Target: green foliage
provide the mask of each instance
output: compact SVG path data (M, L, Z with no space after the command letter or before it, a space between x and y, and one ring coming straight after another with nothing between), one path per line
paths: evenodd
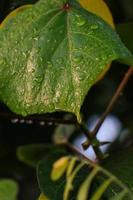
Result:
M42 193L44 193L50 200L52 199L57 200L62 199L63 190L64 186L64 177L61 177L61 179L56 181L57 182L52 181L50 176L51 174L52 167L54 162L60 158L60 157L64 156L69 155L67 151L63 148L59 148L61 149L57 152L53 147L53 151L49 154L46 155L40 162L37 168L38 179L40 188Z
M133 148L127 148L129 149L124 149L120 151L112 153L109 158L105 161L104 166L106 168L115 175L119 178L132 190L133 190L133 159Z
M117 26L117 30L122 38L122 41L114 30L104 21L96 15L82 8L80 4L75 0L51 0L40 0L34 5L23 10L18 13L15 11L16 16L12 15L2 25L0 31L0 99L14 112L24 116L34 114L49 113L59 111L64 111L74 113L80 122L80 110L88 90L98 81L106 71L110 63L115 60L128 65L133 65L133 56L129 51L133 52L132 33L132 23ZM53 141L56 145L40 144L35 144L20 146L17 151L17 155L19 160L33 167L37 168L37 176L41 194L38 200L68 200L72 199L77 200L132 200L133 181L132 157L133 149L126 150L125 152L116 153L107 159L101 168L98 164L82 158L76 154L80 153L69 144L65 145L57 145L62 142L67 142L76 128L74 125L61 125L54 130ZM0 180L0 200L16 200L18 193L18 185L13 181L6 179ZM21 3L35 3L36 0L23 0ZM65 119L72 119L68 114ZM21 2L17 0L16 5ZM123 41L128 48L124 46ZM71 152L70 148L76 155ZM108 172L105 168L113 173ZM98 148L95 143L95 148ZM88 130L86 129L86 136Z
M43 194L40 195L38 200L48 200L48 198Z
M100 75L100 74L104 72L107 64L114 60L118 60L129 65L133 64L133 57L120 40L115 31L99 17L85 10L74 0L68 1L68 4L62 6L64 0L52 1L47 0L43 1L41 0L33 6L18 14L7 22L7 23L0 31L0 97L2 101L8 105L11 110L19 114L26 115L38 113L43 113L59 111L65 111L75 113L80 120L80 108L89 89L96 81Z
M49 153L53 151L54 150L58 152L59 149L60 151L60 146L56 145L57 146L50 144L52 145L48 144L32 144L28 145L20 146L17 150L17 156L19 160L33 167L36 167L39 161L45 156Z
M43 158L40 162L38 166L38 179L41 191L41 192L45 194L49 200L55 199L54 200L60 199L67 200L72 199L81 200L79 199L85 200L89 199L93 200L106 199L110 200L115 199L121 200L124 199L128 200L133 199L131 191L122 183L118 179L103 168L98 165L88 161L82 160L75 156L69 157L69 162L66 166L66 156L62 155L62 150L59 152L53 152ZM53 179L53 173L58 170L61 171L61 167L63 170L65 165L65 170L63 174L57 179Z
M118 24L116 28L122 40L131 52L133 53L133 42L132 38L133 34L133 24L131 21L130 23L126 23Z
M18 190L18 186L16 182L12 180L6 179L1 179L0 182L0 199L3 200L17 200Z

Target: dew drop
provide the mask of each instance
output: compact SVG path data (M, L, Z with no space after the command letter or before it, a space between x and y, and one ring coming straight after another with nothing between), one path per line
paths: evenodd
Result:
M21 124L23 124L25 121L26 120L22 119L18 122Z
M53 122L48 122L47 124L48 126L52 126L53 124Z
M38 41L38 38L36 37L32 39L35 41Z
M13 119L11 119L11 122L14 124L18 122L20 120L17 118Z
M92 24L90 28L94 30L97 29L98 29L98 25L96 24L93 25Z
M26 124L32 124L34 122L31 120L26 120Z
M44 126L45 124L44 120L43 122L42 120L39 124L41 125L39 126Z
M77 25L79 26L83 26L85 23L85 19L79 17L77 21Z

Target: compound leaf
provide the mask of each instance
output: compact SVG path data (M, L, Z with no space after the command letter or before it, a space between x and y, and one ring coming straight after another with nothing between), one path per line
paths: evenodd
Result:
M63 200L67 200L72 199L77 200L81 199L85 200L89 199L93 200L106 199L110 200L115 199L120 200L124 199L129 200L133 199L132 193L119 179L109 172L102 167L96 164L94 164L89 161L80 160L79 157L69 156L69 160L65 169L65 174L63 171L62 176L58 176L57 180L51 177L51 172L53 172L56 163L58 163L65 158L62 152L53 152L43 158L40 162L38 166L37 175L38 173L38 179L40 187L42 193L46 194L49 200L59 200L57 199ZM62 157L60 157L62 153Z

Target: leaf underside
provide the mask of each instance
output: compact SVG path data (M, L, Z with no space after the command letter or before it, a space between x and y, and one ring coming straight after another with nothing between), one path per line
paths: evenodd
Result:
M75 113L79 120L80 116L80 108L88 91L101 73L105 70L105 66L113 60L119 60L126 64L133 64L133 57L120 40L118 36L109 25L104 22L101 18L83 9L78 3L73 0L69 2L69 10L67 7L63 8L65 0L44 0L46 1L40 0L38 3L22 12L18 13L17 16L12 18L8 22L0 31L0 99L13 111L24 116L37 113L49 113L57 111L65 111Z

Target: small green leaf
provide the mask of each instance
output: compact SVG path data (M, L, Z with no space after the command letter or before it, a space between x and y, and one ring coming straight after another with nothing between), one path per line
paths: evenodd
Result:
M80 121L80 108L90 87L94 84L102 72L104 72L107 65L109 63L113 60L117 60L129 65L133 65L133 57L126 47L125 47L116 33L110 26L99 17L85 10L74 0L65 1L63 0L41 0L33 6L18 14L7 22L7 23L0 31L0 99L13 111L24 116L37 113L49 113L57 111L64 111L74 113Z
M18 190L18 186L16 182L12 180L6 179L1 179L0 182L0 200L17 200Z
M20 161L21 161L33 167L36 167L39 161L45 156L52 151L53 151L54 148L55 151L59 151L57 150L61 148L58 145L54 146L56 145L44 144L31 144L29 145L20 146L17 150L17 155Z
M17 155L20 161L21 161L31 166L36 167L37 164L50 149L52 149L52 145L36 144L32 144L28 145L20 146L17 150Z

